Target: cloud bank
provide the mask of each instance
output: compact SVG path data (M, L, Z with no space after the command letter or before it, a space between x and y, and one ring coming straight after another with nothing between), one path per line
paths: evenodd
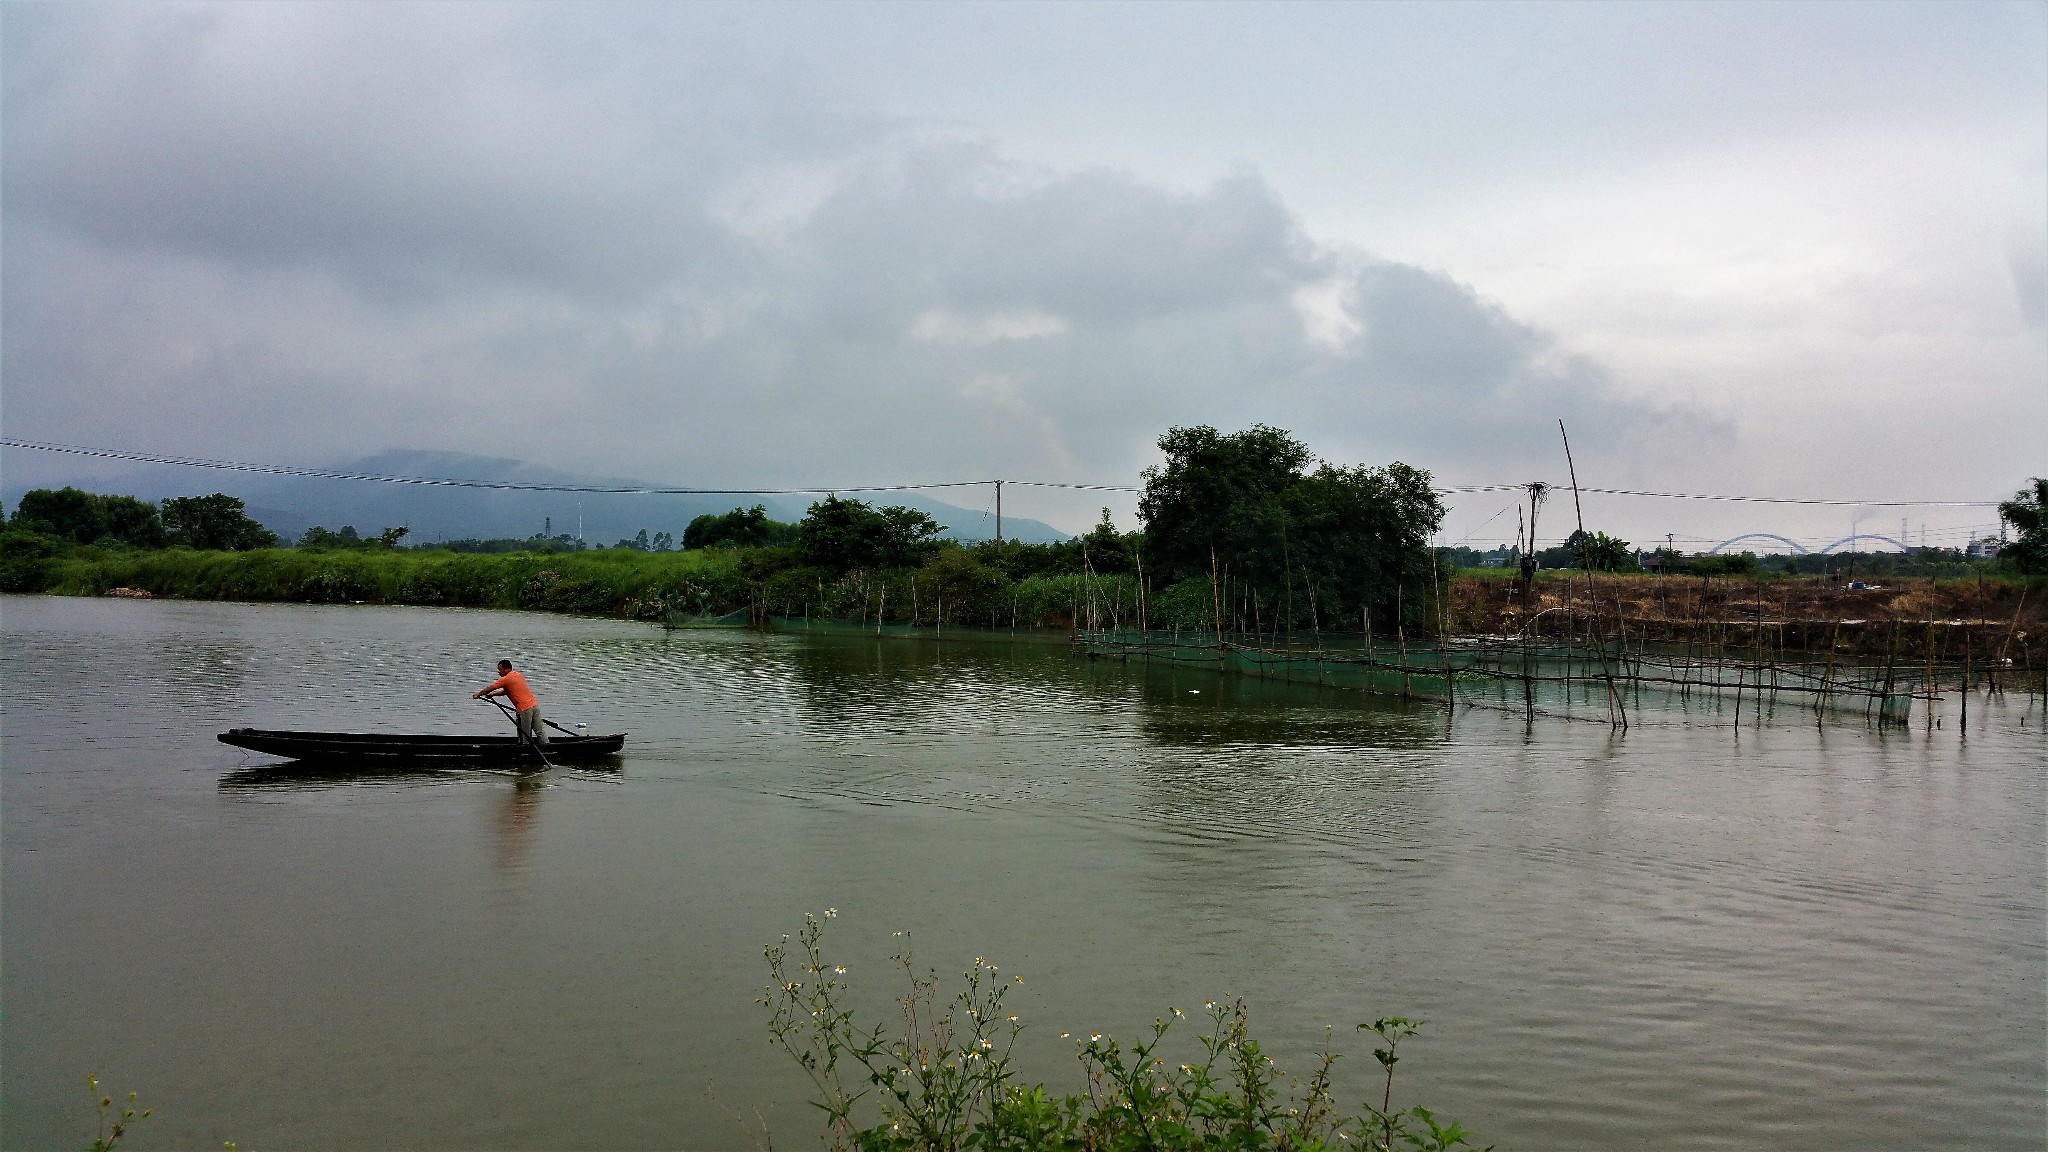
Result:
M1343 463L1405 460L1461 481L1556 474L1555 421L1569 421L1583 464L1637 480L1677 442L1693 460L1735 450L1739 422L1696 390L1647 385L1428 261L1389 259L1354 241L1318 236L1260 167L1179 180L1113 162L1034 159L930 106L913 115L872 95L878 67L831 9L481 6L7 6L4 21L4 419L10 435L149 450L316 465L406 446L518 457L568 471L720 485L851 484L996 476L1129 484L1170 424L1280 424ZM2039 359L2040 244L2025 228L2010 245L2010 289L2036 319L2012 356ZM1033 510L1074 528L1092 518L1092 498ZM1611 343L1638 372L1646 339ZM10 473L44 466L12 452Z

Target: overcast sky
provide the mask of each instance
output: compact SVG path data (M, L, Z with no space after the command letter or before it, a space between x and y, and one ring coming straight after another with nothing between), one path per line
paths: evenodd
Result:
M1601 486L1874 499L1997 499L2048 468L2048 4L1206 5L8 5L0 8L4 53L0 409L7 435L153 452L324 466L393 447L511 455L578 472L714 485L860 484L985 477L1133 484L1168 425L1275 423L1338 463L1406 461L1460 484L1565 478L1555 421L1569 423L1583 481ZM1589 519L1636 539L1767 530L1831 540L1858 513L1612 499L1588 503ZM1446 539L1512 536L1506 497L1460 497ZM1077 529L1102 499L1017 493L1015 510ZM9 449L7 481L67 477L51 457ZM1987 510L1911 510L1938 530L1992 522ZM1902 512L1876 509L1862 523L1896 533Z

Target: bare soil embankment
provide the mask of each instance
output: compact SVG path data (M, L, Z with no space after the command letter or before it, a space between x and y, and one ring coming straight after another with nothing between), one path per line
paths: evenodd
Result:
M2048 649L2048 585L2016 579L1959 579L1899 578L1859 589L1821 577L1766 577L1559 573L1542 572L1526 592L1515 578L1462 573L1453 580L1449 605L1451 629L1465 634L1583 638L1595 630L1611 637L1624 628L1630 640L1762 647L1789 652L1836 652L1845 656L1951 661L2012 661L2015 667L2039 668Z

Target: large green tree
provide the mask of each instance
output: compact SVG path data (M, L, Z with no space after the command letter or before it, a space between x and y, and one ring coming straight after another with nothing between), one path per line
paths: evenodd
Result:
M1172 429L1158 441L1166 462L1146 470L1138 511L1144 523L1144 560L1155 587L1188 578L1228 574L1234 593L1225 613L1235 616L1248 596L1261 623L1336 625L1356 621L1368 607L1381 622L1390 622L1395 603L1411 608L1432 584L1427 542L1445 515L1427 472L1396 462L1382 468L1317 465L1310 450L1287 431L1259 425L1229 436L1207 426Z
M2012 500L2002 503L1998 510L2002 519L2016 530L2018 538L2007 545L2000 555L2011 560L2024 574L2048 574L2048 478L2032 478L2029 488L2018 491Z
M769 519L763 505L758 504L748 509L735 508L726 514L704 514L693 519L686 527L683 542L684 549L697 549L717 546L734 547L756 547L788 544L795 541L797 526Z
M1256 584L1276 583L1285 564L1288 493L1299 483L1313 456L1305 445L1283 430L1260 425L1228 436L1209 426L1171 429L1157 441L1166 462L1144 470L1139 512L1146 536L1146 561L1162 581L1208 573L1227 564Z
M125 495L101 495L70 487L55 490L39 489L24 492L15 515L16 527L40 531L84 544L110 540L138 547L159 548L165 544L166 532L155 504Z
M167 499L163 502L162 515L171 543L201 550L236 551L272 547L278 543L278 537L246 514L243 500L220 493L203 496Z
M1574 530L1559 549L1548 551L1558 553L1554 560L1547 565L1551 567L1587 567L1595 571L1616 572L1635 572L1641 570L1641 565L1636 559L1630 542L1601 532L1586 533L1582 530Z
M924 512L896 506L877 509L860 500L844 500L832 495L812 505L797 528L796 551L802 563L840 573L861 569L916 567L938 547L938 537L945 529Z

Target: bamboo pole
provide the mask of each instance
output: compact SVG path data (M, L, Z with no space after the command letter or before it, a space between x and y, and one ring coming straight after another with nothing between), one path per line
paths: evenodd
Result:
M1935 720L1934 704L1935 700L1934 668L1935 656L1935 633L1933 601L1931 595L1929 600L1926 641L1924 647L1925 675L1923 683L1926 695L1925 729L1930 735L1934 728Z
M2030 589L2023 587L2017 604L2012 622L2005 637L2001 642L1997 657L1993 664L1994 668L2008 660L2008 654L2023 612L2025 600ZM2003 690L2001 686L1998 690L2002 696Z
M1436 550L1431 548L1432 572L1432 600L1435 610L1436 640L1445 687L1445 698L1448 703L1455 704L1450 661L1447 643L1447 607L1444 602L1443 586Z
M1402 699L1405 701L1411 698L1411 686L1407 646L1405 640L1405 613L1403 601L1403 586L1397 583L1397 641L1402 674Z
M1148 633L1147 609L1147 590L1142 563L1142 548L1133 553L1137 573L1136 606L1141 643Z
M1831 683L1833 676L1836 654L1839 642L1840 622L1839 616L1834 622L1827 660L1815 706L1816 722L1817 727L1823 722Z
M1582 565L1587 576L1589 599L1594 597L1594 576L1584 530L1583 516L1579 487L1564 425L1561 419L1559 425L1567 458L1569 472L1573 488L1575 511L1580 536ZM1628 724L1625 705L1616 689L1611 667L1608 662L1604 635L1595 635L1603 676L1606 683L1611 724L1618 718L1621 727L1626 730ZM1595 616L1594 625L1598 627L1596 598L1594 602Z
M1886 721L1886 712L1895 687L1895 675L1897 652L1899 623L1897 615L1892 614L1890 621L1887 655L1881 700L1879 706L1879 720L1880 728Z
M1742 714L1742 701L1746 669L1738 665L1738 679L1734 707L1734 724L1735 734L1739 737Z
M1525 701L1525 712L1533 720L1534 693L1531 666L1530 637L1530 629L1534 622L1533 618L1524 622L1520 637L1521 669Z
M1760 579L1756 584L1756 593L1752 624L1752 636L1751 669L1755 684L1756 707L1758 711L1758 719L1761 721L1762 697L1763 661L1765 651L1762 639L1762 587Z
M1213 543L1210 549L1212 568L1212 609L1216 634L1217 657L1219 672L1225 667L1225 651L1222 628L1221 597L1219 576Z
M1971 622L1966 617L1963 636L1964 656L1962 678L1960 688L1960 706L1959 735L1967 736L1969 696L1971 689L1972 655L1971 645L1972 633Z

